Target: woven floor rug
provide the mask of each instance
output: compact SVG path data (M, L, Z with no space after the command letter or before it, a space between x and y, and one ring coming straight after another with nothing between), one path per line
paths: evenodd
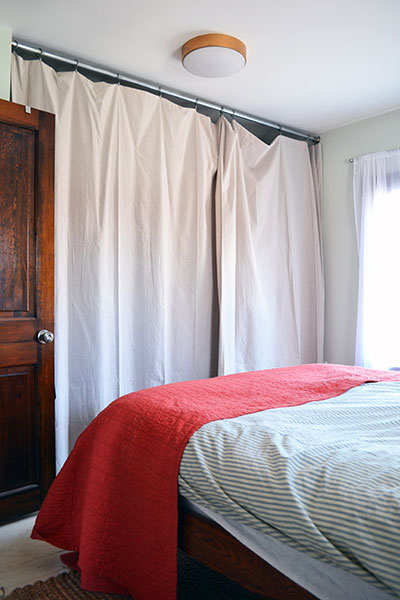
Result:
M260 600L260 596L251 593L185 555L182 551L178 554L178 589L177 600ZM131 600L130 597L83 591L80 587L78 574L71 571L35 584L14 590L5 600Z

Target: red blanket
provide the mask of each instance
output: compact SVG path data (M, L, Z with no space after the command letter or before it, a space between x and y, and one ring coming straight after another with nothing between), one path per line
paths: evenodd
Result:
M81 573L81 584L84 589L133 595L134 600L174 600L176 596L177 512L177 479L180 460L189 437L202 425L213 420L233 417L271 408L298 405L335 396L366 381L400 380L400 373L381 372L352 367L318 364L231 375L212 379L171 384L130 394L113 402L83 432L60 473L55 480L43 504L32 533L33 537L74 552L74 563Z

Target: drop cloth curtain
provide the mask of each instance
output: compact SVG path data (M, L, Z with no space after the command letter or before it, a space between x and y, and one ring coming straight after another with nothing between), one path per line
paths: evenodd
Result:
M357 365L378 369L386 369L400 366L400 321L399 317L400 289L398 270L400 251L400 149L387 152L379 152L354 159L353 186L355 218L359 257L359 273L358 306L355 361Z
M25 61L13 55L12 100L56 113L56 222L55 226L56 276L56 430L58 467L62 464L79 432L111 401L125 393L150 386L232 372L281 366L321 360L322 334L321 255L317 213L318 161L310 161L307 144L280 137L269 147L237 124L230 125L224 118L214 125L209 118L148 93L105 83L93 83L77 72L58 73L40 61Z
M323 289L319 199L316 193L319 187L320 176L316 157L314 161L315 178L313 176L309 152L306 143L279 136L269 147L235 122L231 125L225 120L220 120L220 146L216 194L218 278L220 308L219 373L223 374L321 361L323 337Z
M56 282L55 330L56 340L56 430L58 467L63 463L76 437L98 412L118 396L142 388L174 381L210 377L217 369L213 326L214 284L213 279L212 206L214 179L217 162L217 132L210 120L190 109L184 109L154 95L116 85L92 82L77 72L57 73L41 61L26 61L13 56L13 101L56 113L55 264Z

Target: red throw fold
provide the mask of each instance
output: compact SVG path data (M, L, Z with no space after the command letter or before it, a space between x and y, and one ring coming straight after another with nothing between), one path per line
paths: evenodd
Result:
M32 537L77 553L69 559L81 573L81 584L84 589L112 593L129 594L136 600L175 600L177 568L177 482L179 465L185 447L191 435L203 424L217 419L230 418L271 408L295 406L336 396L367 381L400 380L400 374L336 365L314 364L224 376L211 379L170 384L133 393L116 400L100 413L81 435L63 468L53 483L37 518Z

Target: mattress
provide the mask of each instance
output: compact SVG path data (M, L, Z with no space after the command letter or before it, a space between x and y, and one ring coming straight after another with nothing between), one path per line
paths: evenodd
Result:
M179 479L180 493L194 503L251 549L318 597L335 600L340 596L375 600L400 596L399 554L400 540L400 383L367 383L332 399L291 408L280 408L241 417L206 424L193 435L182 457ZM318 571L310 568L310 561L318 563ZM262 553L265 547L272 548L265 557ZM352 579L355 587L350 596L349 591ZM321 582L315 574L322 569ZM332 591L326 581L332 582Z

